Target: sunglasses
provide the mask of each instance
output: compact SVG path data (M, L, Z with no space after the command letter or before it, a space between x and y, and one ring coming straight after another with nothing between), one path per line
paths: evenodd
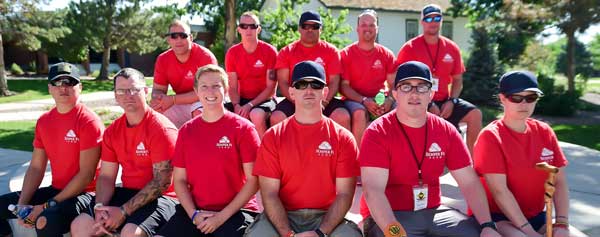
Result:
M240 23L238 26L239 28L244 29L256 29L260 26L256 24L246 24Z
M63 78L59 79L50 81L50 84L55 87L61 87L65 86L68 87L72 87L80 83L79 82L79 81L69 78Z
M431 85L427 84L420 84L416 86L412 86L411 84L401 84L395 88L405 93L409 93L414 90L413 89L413 88L416 89L416 92L421 93L426 93L430 91L431 87Z
M301 28L304 30L308 30L310 29L314 30L318 30L322 27L321 26L320 24L301 24Z
M526 103L531 103L535 102L539 99L539 95L537 94L533 94L525 96L513 94L512 95L508 95L506 96L509 101L513 103L520 103L524 101L524 99Z
M124 89L115 89L115 94L120 96L125 95L136 95L140 93L145 87L132 87L134 88Z
M294 82L293 86L295 89L302 90L306 89L310 84L310 88L317 90L323 89L325 86L325 84L320 83L322 82L310 81L299 81L295 83Z
M176 38L187 39L189 36L189 34L182 32L170 32L172 33L168 33L164 35L167 36L171 38L172 39L178 39Z
M428 23L435 22L440 22L442 20L442 16L438 15L437 16L427 17L423 18L423 21Z

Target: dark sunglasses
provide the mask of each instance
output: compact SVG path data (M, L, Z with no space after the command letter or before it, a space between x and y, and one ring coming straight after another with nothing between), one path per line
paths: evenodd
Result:
M317 90L323 89L325 86L325 84L320 83L322 82L312 81L299 81L295 83L294 84L293 86L295 89L302 90L306 89L310 85L311 88Z
M62 86L72 87L80 83L79 82L79 81L69 78L62 78L58 79L50 81L50 84L55 87L64 87Z
M435 22L440 22L442 20L442 16L438 15L437 16L427 17L423 18L423 21L428 23Z
M539 95L537 94L533 94L525 96L513 94L512 95L508 95L506 96L510 102L515 103L521 103L524 99L526 102L527 103L531 103L535 102L539 99Z
M256 24L244 24L240 23L238 26L239 28L244 29L256 29L260 26Z
M318 30L322 27L321 26L320 24L301 24L301 28L304 30L308 30L310 29L314 30Z
M186 39L190 36L186 33L182 32L170 32L172 33L168 33L164 35L167 36L171 38L172 39L182 38L180 39Z
M431 87L431 85L427 84L421 84L414 86L410 85L412 84L405 83L407 84L401 84L396 87L396 88L405 93L410 93L414 89L419 93L426 93L430 91Z

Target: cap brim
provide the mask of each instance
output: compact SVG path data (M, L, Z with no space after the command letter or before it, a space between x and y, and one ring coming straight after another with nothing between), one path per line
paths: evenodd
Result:
M425 15L422 16L425 17L432 15L440 15L441 17L442 14L438 12L429 12L431 13L428 13Z
M320 24L322 24L322 22L317 20L307 20L301 23L309 22L312 22Z
M50 79L49 81L53 81L60 78L66 77L71 78L75 80L80 81L80 79L75 77L71 75L65 74L60 74Z
M513 94L525 91L528 91L535 92L541 95L545 95L544 94L539 88L535 88L535 87L533 88L527 88L523 89L521 88L508 91L503 93L504 94L510 95Z
M292 83L292 86L296 83L300 81L316 81L321 82L324 86L326 83L323 79L316 77L309 76L307 77L303 77L296 80Z

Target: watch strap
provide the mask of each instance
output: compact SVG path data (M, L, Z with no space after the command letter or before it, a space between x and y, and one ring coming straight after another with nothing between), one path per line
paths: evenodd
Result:
M316 234L320 237L326 237L328 236L319 229L321 228L317 228L315 231Z
M487 227L491 228L497 231L497 228L495 222L491 221L483 223L480 225L481 229L483 229Z

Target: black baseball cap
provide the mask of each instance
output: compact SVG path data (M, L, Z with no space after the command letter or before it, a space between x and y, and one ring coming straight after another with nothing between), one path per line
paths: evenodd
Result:
M301 25L306 22L314 22L319 24L322 25L320 14L314 11L305 11L301 16L299 21L299 25Z
M325 78L325 74L323 66L313 61L304 61L297 63L294 67L292 75L292 86L297 82L306 79L310 79L320 82L325 85L326 83Z
M422 10L422 16L423 18L433 14L438 15L442 15L442 11L440 7L441 6L439 6L435 4L428 4L430 5L426 5Z
M395 79L394 87L396 87L400 82L411 79L419 79L425 81L430 84L432 84L431 73L429 68L426 64L416 61L409 61L402 64L398 67Z
M543 95L543 93L540 89L537 81L537 77L532 73L528 71L512 71L506 73L500 77L499 81L499 85L500 93L507 95L518 93L524 91L532 91L538 93L539 95Z
M66 77L73 79L79 82L80 81L80 77L78 68L74 65L69 63L63 62L50 66L48 76L48 80L51 81L61 78Z

